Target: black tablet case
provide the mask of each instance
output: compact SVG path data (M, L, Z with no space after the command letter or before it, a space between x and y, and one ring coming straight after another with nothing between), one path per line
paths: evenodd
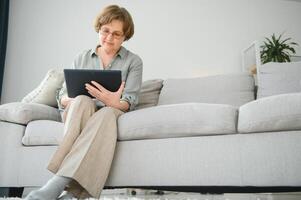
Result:
M86 95L92 97L87 91L85 88L85 83L90 83L93 87L93 84L91 84L91 81L96 81L108 90L115 92L118 90L121 84L121 71L119 70L105 70L83 69L64 69L64 73L65 79L68 95L69 97L73 98L79 95Z

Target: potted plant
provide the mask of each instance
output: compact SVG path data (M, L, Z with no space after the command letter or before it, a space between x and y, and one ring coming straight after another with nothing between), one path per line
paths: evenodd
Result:
M281 39L282 35L281 33L277 39L274 33L269 40L266 36L264 43L265 44L261 46L261 53L260 51L261 58L261 62L264 64L270 62L290 62L291 60L291 56L295 55L295 51L294 46L295 46L299 45L295 42L290 42L291 38Z

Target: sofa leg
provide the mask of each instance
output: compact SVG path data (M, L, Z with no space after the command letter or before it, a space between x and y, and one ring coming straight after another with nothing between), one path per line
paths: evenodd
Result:
M155 194L158 195L164 195L164 191L158 190L157 190Z
M136 191L134 190L132 190L131 193L131 195L135 196L136 195Z
M8 191L8 197L19 197L21 198L23 193L24 187L10 187Z

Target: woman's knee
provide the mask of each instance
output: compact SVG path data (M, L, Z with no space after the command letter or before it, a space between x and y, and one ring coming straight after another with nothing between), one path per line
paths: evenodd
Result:
M93 106L93 107L95 106L95 102L88 96L84 95L80 95L76 97L75 97L73 101L73 103L79 104L81 106Z
M110 107L103 107L103 109L102 107L100 111L106 115L113 115L114 113L114 108Z
M103 115L107 117L117 117L123 113L124 112L122 112L119 110L115 108L111 107L104 107L100 109L99 112Z

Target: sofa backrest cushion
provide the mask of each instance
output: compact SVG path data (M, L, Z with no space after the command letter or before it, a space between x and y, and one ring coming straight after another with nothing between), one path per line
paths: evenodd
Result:
M64 75L63 70L54 69L50 69L45 76L41 83L32 91L24 97L21 101L23 103L35 103L47 105L53 107L58 107L57 98L56 100L57 92L63 87L64 79ZM157 105L160 92L163 85L163 79L153 79L151 80L147 80L142 83L141 90L138 96L139 101L135 108L136 110L153 106Z
M226 75L220 75L204 77L197 78L179 79L168 79L163 82L163 87L160 94L159 99L158 105L172 104L179 103L192 102L207 103L226 104L235 106L239 106L244 104L250 101L254 100L254 80L252 76L245 74L230 74Z
M59 107L57 106L56 95L57 91L61 88L64 80L64 75L62 70L58 70L53 69L49 70L44 78L40 84L32 91L23 98L21 102L26 103L36 103L43 104L54 107Z
M301 92L301 61L299 62L281 63L277 63L273 62L267 63L259 67L257 75L258 79L258 89L257 98L260 98L279 94L290 93Z
M255 100L240 107L239 110L238 127L238 131L242 133L274 131L301 130L301 93L290 93L286 94L276 95Z
M136 110L153 106L155 106L157 105L160 92L163 85L163 80L161 79L154 79L152 80L148 80L143 82L141 88L141 90L138 96L138 103L135 107L135 111Z

